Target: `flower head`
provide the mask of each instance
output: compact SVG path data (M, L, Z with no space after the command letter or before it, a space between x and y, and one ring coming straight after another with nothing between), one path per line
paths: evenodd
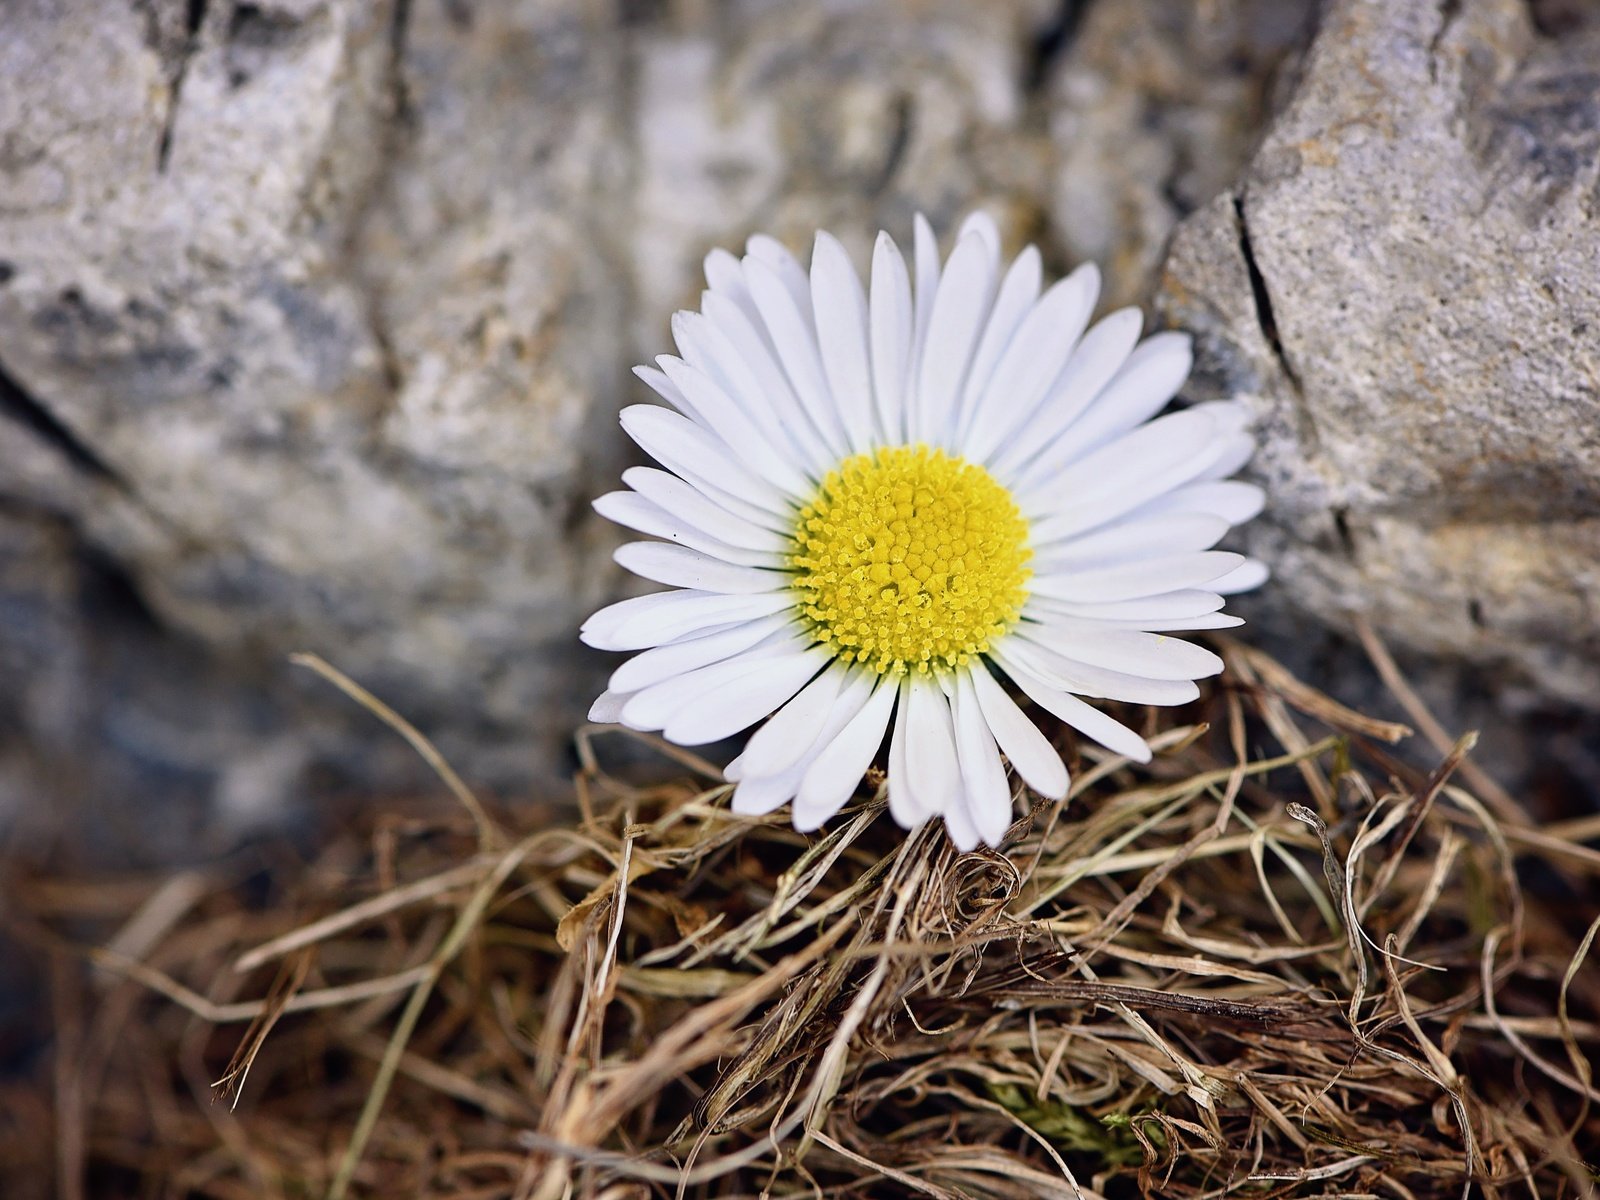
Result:
M1238 405L1211 402L1160 417L1191 367L1190 338L1170 331L1140 340L1140 313L1121 309L1090 326L1100 280L1092 265L1043 290L1039 253L1030 246L1004 269L994 222L974 215L942 264L925 220L916 221L914 279L894 241L880 234L866 290L837 240L819 233L808 272L772 238L752 237L745 258L713 251L701 311L678 313L672 325L679 352L637 372L670 405L624 409L622 426L664 469L634 467L595 508L611 520L660 540L628 543L616 552L622 566L671 590L619 602L593 615L581 636L595 648L640 652L617 668L590 714L692 746L722 739L766 719L728 769L735 811L759 815L792 801L796 828L816 829L848 800L886 741L889 808L905 828L941 816L958 848L1000 841L1014 814L1004 759L1035 792L1064 799L1069 779L1061 758L1001 682L1111 751L1147 762L1146 741L1081 697L1171 706L1197 697L1196 680L1222 669L1216 654L1168 634L1239 624L1221 612L1223 596L1261 583L1263 566L1213 548L1229 528L1260 511L1261 490L1230 479L1254 448Z

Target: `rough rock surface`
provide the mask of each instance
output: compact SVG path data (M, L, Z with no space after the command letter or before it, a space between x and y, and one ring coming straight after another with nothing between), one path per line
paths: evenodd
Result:
M1274 97L1289 80L1312 21L1314 4L1279 0L1234 0L1228 3L1098 3L1085 7L1074 39L1050 81L1051 176L1048 187L1049 233L1059 240L1068 262L1095 261L1105 269L1106 306L1148 302L1176 221L1230 187L1253 150Z
M1398 646L1495 669L1534 698L1600 708L1600 240L1600 29L1543 32L1514 0L1468 0L1444 4L1341 0L1326 11L1295 88L1237 186L1188 219L1175 239L1162 284L1166 317L1201 334L1199 391L1253 395L1262 415L1263 446L1254 467L1272 492L1267 516L1246 537L1276 569L1275 593L1338 628L1363 613Z
M819 224L840 229L861 252L878 226L905 231L916 208L947 226L975 203L996 207L1014 238L1040 237L1062 264L1113 244L1146 270L1194 189L1225 184L1259 122L1268 46L1229 64L1263 0L1212 5L1224 20L1205 53L1224 71L1183 72L1179 50L1197 21L1156 0L1100 9L1046 0L871 5L537 0L480 5L443 0L19 0L0 9L0 494L4 523L0 657L22 685L0 698L0 821L22 826L72 800L98 814L154 789L247 822L312 789L306 773L330 765L367 782L423 779L366 716L282 664L291 649L320 651L436 734L469 777L515 786L553 770L606 664L574 643L578 619L621 584L607 554L614 537L587 509L629 454L614 412L640 395L627 368L665 346L669 312L697 300L700 256L763 228L798 241ZM1063 158L1057 144L1075 120L1108 152L1134 126L1149 170L1124 172L1135 220L1076 218L1070 182L1097 169L1094 149ZM1213 174L1172 191L1167 182L1204 158ZM179 820L162 844L186 844L191 825Z
M514 789L562 768L564 746L607 665L572 639L579 618L622 584L607 553L616 537L587 508L629 455L614 412L641 395L627 368L665 348L670 310L697 301L701 255L764 228L795 243L827 225L863 256L877 227L904 231L918 208L946 229L974 204L994 210L1012 241L1039 240L1057 271L1088 257L1105 262L1115 303L1146 297L1175 224L1192 211L1165 279L1168 314L1203 331L1210 382L1257 396L1271 437L1263 463L1281 514L1261 536L1279 567L1278 595L1334 620L1353 596L1411 645L1554 664L1543 685L1571 695L1596 623L1576 554L1593 559L1594 441L1572 415L1593 399L1593 341L1576 328L1594 308L1594 110L1591 42L1543 39L1510 2L1333 4L1297 85L1314 0L906 0L902 2L642 0L16 0L0 6L0 800L0 827L46 826L42 813L79 813L115 844L187 849L219 810L237 827L349 782L423 785L426 774L367 716L283 664L291 649L320 651L437 735L465 775ZM1542 0L1542 20L1581 40L1582 1ZM1286 105L1237 193L1234 185L1278 102Z

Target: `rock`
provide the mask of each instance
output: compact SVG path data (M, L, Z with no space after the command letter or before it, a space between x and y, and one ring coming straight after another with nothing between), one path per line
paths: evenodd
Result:
M667 348L670 313L698 301L701 256L764 228L803 248L814 227L834 227L863 259L878 227L905 233L919 208L946 231L976 203L995 209L1014 242L1038 236L1059 262L1104 250L1144 271L1181 211L1227 181L1253 135L1278 36L1238 49L1263 0L1216 3L1217 31L1164 0L1091 8L1048 0L884 4L626 3L611 11L571 0L484 4L395 0L19 0L0 9L0 499L9 528L0 601L30 615L0 627L0 651L15 678L0 773L59 813L158 792L172 796L174 844L210 810L241 826L326 792L326 772L359 786L426 786L426 773L367 715L283 663L292 650L319 651L434 734L468 778L522 790L564 772L566 744L609 665L575 643L576 624L622 585L608 554L618 535L587 509L631 455L614 413L644 395L628 368ZM1160 165L1156 210L1124 225L1084 210L1085 187L1136 133L1140 152L1117 177L1129 188L1146 160ZM1220 83L1182 69L1192 41L1210 63L1243 54ZM93 771L34 771L39 755L93 764Z
M815 229L832 229L864 265L877 229L887 228L907 237L913 212L924 211L938 227L949 231L973 205L987 204L1020 236L1043 211L1048 147L1042 136L1035 73L1038 40L1046 35L1057 6L1047 0L1003 0L980 7L951 0L922 4L896 2L873 7L816 3L728 5L714 17L681 4L677 17L636 31L636 96L632 139L637 148L638 202L621 251L637 278L640 342L649 355L669 350L667 319L673 308L699 305L702 256L715 245L738 247L751 232L770 232L806 254Z
M1144 303L1150 296L1176 222L1231 186L1249 158L1287 69L1293 69L1316 7L1305 0L1235 0L1229 3L1186 4L1140 1L1072 6L1083 16L1050 81L1048 123L1054 155L1049 196L1050 235L1059 241L1068 262L1095 261L1105 270L1107 306Z
M407 5L351 0L210 4L21 4L0 18L0 256L0 339L5 373L0 470L11 503L62 518L86 547L117 566L160 627L277 713L263 744L295 730L309 746L321 735L279 666L292 649L320 651L458 746L482 748L481 774L524 780L555 770L597 663L581 662L571 631L577 612L601 599L611 574L583 504L597 473L622 461L621 439L599 433L624 395L622 285L608 256L583 252L607 218L622 127L601 101L615 93L616 40L577 38L575 22L539 4L475 30L450 27L448 9L430 4L413 46ZM239 812L273 805L228 773L261 747L212 756L212 791ZM365 735L343 746L341 765L369 783L387 760ZM288 752L277 755L281 807L299 784ZM195 684L195 721L224 698ZM322 708L336 728L346 704Z
M1264 442L1254 468L1271 492L1267 516L1246 534L1251 549L1276 567L1272 596L1340 630L1362 613L1396 645L1422 655L1474 664L1533 702L1600 707L1600 386L1600 30L1543 36L1515 0L1461 0L1460 4L1339 0L1325 14L1298 81L1239 183L1181 226L1162 277L1160 305L1167 319L1199 334L1197 395L1244 394L1258 407Z
M1594 702L1597 534L1595 414L1597 79L1593 8L1573 0L1368 3L1292 0L767 2L392 0L16 0L0 7L0 526L0 661L12 681L0 709L0 811L103 814L132 797L175 796L159 822L126 821L128 841L193 846L195 830L273 820L334 790L431 786L421 766L366 714L283 664L291 650L319 651L417 721L471 780L524 792L565 773L568 739L609 665L574 642L576 624L624 584L608 555L618 535L588 510L631 456L615 411L645 397L628 368L667 348L670 311L697 303L701 255L767 229L802 250L813 228L834 228L862 261L878 227L904 232L919 208L947 232L975 204L996 212L1009 241L1039 240L1056 272L1092 257L1107 267L1108 304L1142 300L1159 273L1164 316L1201 334L1196 396L1242 393L1259 406L1273 506L1252 547L1278 566L1262 617L1345 626L1349 609L1364 609L1403 648L1519 670L1533 699Z
M30 858L57 857L64 848L74 859L114 863L119 870L217 854L239 834L267 822L281 826L295 810L287 805L311 758L327 748L312 711L303 711L297 737L283 733L284 715L263 701L261 681L273 678L266 663L249 673L161 627L144 608L118 567L85 545L78 531L62 517L0 506L0 731L0 823L8 854ZM270 812L249 807L266 796ZM393 758L373 764L392 770Z

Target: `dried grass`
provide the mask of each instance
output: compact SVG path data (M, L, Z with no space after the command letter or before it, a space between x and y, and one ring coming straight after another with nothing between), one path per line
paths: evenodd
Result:
M580 731L579 820L556 826L508 809L496 820L434 755L461 812L415 817L390 809L272 884L267 905L242 880L192 873L145 884L24 878L11 881L9 925L49 969L53 1045L45 1077L0 1094L0 1195L600 1197L801 1196L1192 1197L1314 1195L1595 1197L1600 1120L1592 1058L1600 1044L1600 972L1585 966L1597 932L1600 821L1532 829L1514 798L1467 781L1471 738L1446 744L1436 769L1418 773L1388 750L1410 731L1340 707L1255 650L1228 645L1229 673L1185 725L1158 733L1156 763L1141 769L1058 735L1077 760L1071 803L1036 805L998 853L955 854L937 827L905 837L867 797L818 837L730 815L714 772L693 755L653 742L670 782L642 785L607 774L608 731ZM427 739L386 713L426 758Z

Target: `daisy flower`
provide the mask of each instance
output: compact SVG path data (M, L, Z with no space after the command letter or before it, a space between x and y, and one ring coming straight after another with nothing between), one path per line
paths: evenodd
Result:
M865 289L839 241L819 233L808 271L773 238L752 237L742 259L720 249L709 254L700 312L678 312L671 327L679 351L636 373L668 403L623 409L622 427L659 465L624 471L627 487L595 502L602 516L654 539L622 545L615 557L627 570L670 589L604 607L583 626L582 640L603 650L640 652L618 667L589 715L692 746L721 740L766 719L726 771L735 812L762 815L790 802L796 829L816 830L850 798L887 739L888 808L906 829L941 816L960 850L1002 840L1015 806L1004 762L1036 793L1062 800L1068 792L1067 767L1006 686L1113 753L1148 762L1147 742L1083 698L1165 706L1186 703L1223 664L1213 652L1167 634L1239 624L1221 612L1223 596L1261 583L1261 564L1211 547L1263 506L1260 488L1228 479L1253 452L1241 406L1210 402L1158 417L1186 379L1192 360L1189 336L1165 331L1141 340L1140 312L1124 308L1090 326L1100 278L1092 264L1043 289L1040 254L1031 246L1005 266L995 223L972 215L943 263L926 220L915 221L914 274L889 236L879 235Z

